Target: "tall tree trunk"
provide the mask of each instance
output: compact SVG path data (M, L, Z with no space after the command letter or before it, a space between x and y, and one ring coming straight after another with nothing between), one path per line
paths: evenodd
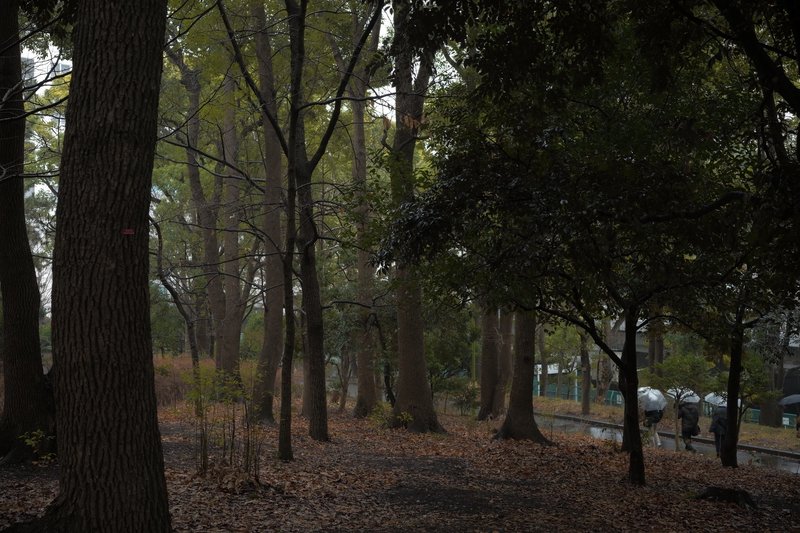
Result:
M33 528L43 531L171 532L156 405L149 313L149 242L148 219L167 2L160 0L144 0L136 3L102 0L85 0L78 4L74 35L74 65L61 170L53 269L53 340L60 471L60 494Z
M305 33L306 1L298 3L286 0L291 46L291 81L288 171L296 185L299 216L296 246L300 262L300 279L302 287L302 305L305 317L307 350L305 355L309 365L309 381L305 385L309 390L309 404L304 406L309 417L309 436L318 441L329 441L327 416L325 366L323 339L324 332L320 288L317 271L316 252L316 243L318 236L312 187L313 166L309 161L306 146L303 74L305 62Z
M481 370L480 379L480 408L477 416L477 420L484 420L495 416L495 390L497 386L498 370L498 329L498 311L496 307L490 306L484 310L481 322L481 334L482 338L480 366Z
M358 391L353 414L357 418L363 418L373 411L379 399L375 379L376 346L373 340L373 269L367 247L369 237L367 232L371 215L367 192L367 161L365 127L366 104L365 100L370 83L371 74L366 61L362 61L358 66L347 88L352 116L351 138L353 156L352 171L352 181L357 204L355 209L356 221L356 298L359 305L358 314L358 324L355 328L353 339L356 353ZM351 43L355 48L362 36L362 29L370 17L369 9L356 9L351 13L352 24ZM380 39L380 21L378 19L366 45L366 54L369 59L377 52ZM342 73L347 71L347 64L335 39L329 34L329 41L337 66Z
M722 466L733 467L738 467L737 450L740 421L738 405L738 399L740 395L740 390L744 336L744 328L743 324L745 309L741 304L738 309L731 330L730 343L730 361L727 388L727 427L721 444L720 455Z
M375 364L376 354L371 332L373 287L373 267L366 247L370 213L367 195L367 162L365 128L365 101L359 100L366 96L366 82L359 82L351 93L354 99L351 105L353 116L353 181L359 200L356 226L358 246L356 256L358 273L357 280L357 298L361 307L359 311L359 334L356 345L357 353L357 374L358 390L354 414L358 418L366 417L374 410L378 401L377 389L375 385ZM376 28L375 35L379 35Z
M506 407L506 395L508 386L511 376L513 365L513 360L512 356L513 348L513 334L514 314L507 310L501 309L500 313L499 336L499 344L497 374L497 380L495 390L495 397L493 403L494 410L493 415L497 417L505 413Z
M278 455L281 460L288 461L293 459L291 436L292 412L292 389L293 363L295 347L296 323L294 312L294 293L291 289L294 269L295 228L295 184L290 174L287 185L286 228L283 263L284 308L285 312L285 328L284 345L281 364L281 394Z
M265 141L264 158L266 177L264 204L265 209L263 227L265 256L264 263L264 327L262 347L259 355L256 385L254 395L256 416L262 421L274 422L274 408L275 378L282 351L284 291L281 250L281 228L280 217L283 170L281 146L276 133L269 120L268 112L277 118L277 108L271 44L268 33L263 1L252 1L250 7L255 26L256 52L261 96L268 108L262 112L262 127Z
M639 431L638 382L636 339L638 316L638 308L627 308L625 318L625 338L622 356L622 368L620 368L620 389L624 398L623 446L629 454L629 460L628 481L636 485L645 485L645 473L641 435Z
M541 433L535 420L533 409L533 381L535 372L534 361L536 326L535 313L519 311L516 314L516 321L514 341L514 366L508 410L502 426L494 438L499 439L528 439L543 444L549 444L548 440Z
M300 215L297 247L300 258L300 278L302 286L302 302L306 321L307 349L306 356L309 367L309 398L310 402L308 411L309 421L309 435L314 439L320 441L329 441L328 430L326 393L326 366L324 352L324 334L320 286L317 273L315 245L318 233L314 219L314 203L311 191L311 177L299 171L296 175L298 190L298 199Z
M399 264L395 271L398 339L398 377L396 387L396 400L393 410L393 426L405 426L414 432L443 431L437 418L432 399L424 350L424 326L422 320L422 292L411 265ZM414 54L408 39L410 2L406 0L396 0L392 3L394 10L394 39L395 59L396 115L390 176L393 202L396 207L414 197L414 154L418 133L423 117L424 98L432 70L432 56L423 56L418 67L416 81L413 77L413 64ZM405 415L411 415L410 423Z
M224 203L223 264L223 288L225 300L225 313L221 323L222 339L218 346L217 369L223 372L227 378L240 382L239 357L242 324L246 302L242 295L240 264L239 229L240 211L240 184L243 180L241 174L236 170L239 152L239 142L235 119L235 111L237 107L235 95L236 87L235 80L228 74L222 87L229 104L224 108L222 140L220 159L225 161L227 166L223 192Z
M2 294L2 357L4 364L4 405L0 422L0 457L5 456L3 463L15 462L28 456L29 449L20 438L22 434L38 431L52 436L54 429L52 392L46 386L42 365L39 332L40 294L25 223L23 171L25 129L18 19L18 4L16 0L9 0L0 3L0 94L2 98L0 105L0 212L0 287Z
M208 304L211 316L205 323L206 327L198 341L203 345L202 338L208 338L207 347L210 353L219 353L220 348L224 343L224 333L223 322L226 312L222 277L219 270L220 261L219 246L217 235L217 224L218 206L221 202L222 180L217 176L211 198L207 198L203 188L200 176L200 164L197 157L197 152L200 139L200 97L201 89L198 70L186 66L182 51L167 49L167 55L181 72L181 82L186 89L189 103L186 111L187 119L187 132L185 140L185 153L187 160L187 175L197 222L200 227L203 245L203 269Z
M349 64L341 79L328 123L315 152L309 158L306 145L305 114L308 107L304 92L306 83L303 77L306 64L305 35L308 0L287 0L283 3L286 7L290 46L290 84L288 140L284 139L277 118L269 112L269 105L263 101L249 73L222 1L217 4L237 60L245 80L257 96L275 131L287 156L287 170L290 193L297 194L299 234L292 237L300 257L300 278L302 286L302 303L306 321L306 331L308 338L308 356L312 377L310 385L311 391L309 433L314 440L328 441L327 410L325 388L325 362L323 348L323 322L320 289L317 271L315 245L318 237L312 190L312 174L324 154L339 118L344 90L348 85L364 44L382 12L383 1L377 2L354 50ZM288 284L285 292L291 292ZM285 268L290 264L284 261Z
M281 393L278 455L281 460L286 461L293 460L293 454L291 438L292 412L292 393L293 363L296 344L296 323L293 285L294 267L294 255L296 235L296 184L293 171L287 174L286 219L286 229L282 264L285 325L284 345L281 363Z
M582 332L579 334L580 342L580 357L582 382L581 389L581 411L583 415L589 415L591 412L591 363L588 348L588 336Z

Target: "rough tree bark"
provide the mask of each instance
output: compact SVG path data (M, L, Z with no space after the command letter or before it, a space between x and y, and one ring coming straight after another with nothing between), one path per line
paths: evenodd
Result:
M282 148L287 157L287 178L297 197L297 217L298 234L293 237L299 257L302 292L302 304L305 318L311 381L305 385L311 387L309 411L309 434L314 440L329 441L328 432L323 341L324 327L315 246L318 236L312 187L312 175L324 154L339 119L344 93L367 38L382 13L383 1L376 2L370 18L364 28L334 95L330 117L315 152L309 156L304 119L311 105L306 101L304 72L307 61L305 47L308 0L285 0L289 33L290 67L290 81L288 134L285 138L276 117L269 112L268 105L262 99L258 88L249 73L222 0L216 3L222 17L237 61L247 84L258 98L262 108L280 140ZM284 261L284 268L292 265Z
M267 116L268 112L277 118L277 107L271 45L263 2L251 1L250 8L255 25L255 41L260 94L267 107L266 111L262 111L262 126L264 137L264 162L266 174L263 229L264 243L264 281L266 285L264 295L264 322L263 341L258 361L257 378L254 395L255 414L261 421L274 422L275 379L282 352L284 284L283 284L280 217L283 174L282 152L280 142Z
M740 396L744 334L744 321L745 307L740 305L736 313L730 334L730 361L727 388L728 399L727 406L727 425L720 449L720 458L723 466L732 467L738 467L737 448L740 422L738 404L737 400Z
M249 291L249 276L241 276L240 268L239 224L241 217L241 196L240 183L244 182L237 168L239 153L239 141L235 116L235 111L238 106L235 98L236 82L231 75L227 75L223 84L223 91L228 102L223 113L223 126L220 150L220 159L225 161L227 166L223 189L223 219L224 225L223 242L222 271L224 275L222 282L224 295L224 314L220 324L222 335L218 347L216 361L218 370L222 371L227 378L240 382L239 355L241 343L241 329ZM244 285L240 282L244 278Z
M533 381L535 373L534 362L536 327L536 321L535 314L531 312L517 311L516 316L514 343L514 366L508 410L502 426L494 438L499 439L527 439L543 444L550 443L540 431L534 417L533 406Z
M353 153L352 180L357 200L356 215L356 237L357 241L356 262L357 271L356 286L357 300L360 306L358 313L358 326L354 339L355 343L358 391L353 413L356 418L366 417L373 411L378 402L378 391L376 385L376 371L375 367L376 351L372 333L373 313L373 284L374 270L367 247L370 210L367 194L367 160L365 126L366 114L366 98L371 76L366 61L362 61L354 73L347 90L348 94L351 99L350 106L352 114L351 140ZM380 38L380 19L370 37L366 50L366 59L377 53ZM360 36L360 30L364 25L361 13L357 10L352 13L353 23L352 44L356 45ZM335 41L331 38L331 44L338 67L341 71L346 71L346 63Z
M513 360L512 356L514 339L513 336L514 314L506 309L501 309L500 312L497 378L495 389L495 397L493 403L494 412L493 415L495 418L505 413L506 407L506 395L513 367Z
M0 214L0 285L3 311L0 315L3 330L2 357L4 364L4 401L0 429L0 463L7 464L26 459L32 451L19 437L24 434L42 430L46 435L53 435L54 429L52 391L47 387L42 367L39 334L40 295L25 223L23 172L25 132L17 0L0 2L0 101Z
M222 196L222 179L217 176L211 197L207 199L200 177L200 165L197 155L198 146L200 141L200 98L201 88L199 78L199 69L189 67L185 62L181 49L173 50L167 47L167 56L181 72L181 82L186 89L188 98L187 119L187 131L185 139L185 153L187 160L187 175L191 193L192 202L203 243L203 267L208 307L210 311L210 320L206 321L199 332L198 342L201 347L205 346L209 353L217 352L224 341L224 332L222 323L225 313L225 297L222 280L219 270L220 260L217 232L217 218ZM199 309L205 309L205 300L197 303Z
M58 428L60 474L59 495L43 516L26 529L42 531L170 532L171 528L156 407L149 314L149 243L148 218L166 15L165 0L144 0L134 3L111 0L85 0L77 4L77 20L73 31L74 66L66 117L66 128L56 217L57 227L53 266L53 332L56 409Z
M638 380L636 342L636 337L638 318L638 309L634 307L626 308L625 319L625 339L622 353L620 373L620 389L623 395L624 401L623 436L623 448L629 453L629 460L628 481L635 485L645 485L645 471L641 435L639 429Z
M422 292L412 266L400 262L395 270L398 341L398 376L396 386L396 401L393 408L393 426L404 426L415 432L443 431L435 412L429 382L424 350L424 326L421 312ZM414 55L407 38L410 2L406 0L397 0L393 2L395 33L393 45L395 56L396 118L396 130L393 142L390 174L393 203L398 206L414 196L414 154L419 129L423 119L424 98L432 70L432 56L421 56L414 80Z
M481 321L481 336L480 375L480 408L477 416L477 420L486 420L497 415L494 402L498 376L498 339L499 335L498 310L493 306L483 307L483 313Z

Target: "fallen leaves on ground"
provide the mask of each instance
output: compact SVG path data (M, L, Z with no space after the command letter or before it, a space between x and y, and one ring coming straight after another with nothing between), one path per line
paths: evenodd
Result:
M261 434L260 466L257 479L214 459L206 476L197 476L193 430L180 416L162 416L166 470L173 525L178 532L346 531L523 531L552 530L780 531L800 528L800 482L799 476L752 465L724 469L714 457L647 448L645 458L648 485L636 488L625 481L629 460L613 443L576 435L554 435L555 446L542 446L528 442L490 440L497 422L478 423L463 417L440 417L448 434L417 434L380 428L368 420L354 420L346 414L332 413L330 419L331 442L319 443L308 438L304 419L295 418L293 446L295 461L285 463L277 460L277 428L266 428ZM0 470L0 527L40 514L57 492L57 467L30 467ZM707 485L748 490L759 507L753 510L722 502L694 499Z

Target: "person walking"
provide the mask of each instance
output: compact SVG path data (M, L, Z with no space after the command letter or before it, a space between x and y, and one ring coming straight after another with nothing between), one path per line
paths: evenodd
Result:
M712 422L709 430L714 434L714 439L716 452L716 456L720 457L721 446L727 427L727 406L723 404L716 407L712 414Z
M664 412L662 408L658 410L646 410L644 413L645 417L644 422L644 426L649 429L652 437L653 445L660 448L662 444L658 431L658 423L662 418Z
M699 435L700 431L698 423L699 419L699 413L697 404L693 403L683 402L679 406L678 417L681 421L681 435L687 451L696 451L692 444L692 437Z

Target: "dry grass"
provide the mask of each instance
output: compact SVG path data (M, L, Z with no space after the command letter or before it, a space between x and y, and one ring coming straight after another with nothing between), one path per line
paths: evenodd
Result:
M190 358L186 356L154 357L156 397L157 395L159 405L170 405L185 399L191 387L192 377L192 367ZM256 367L256 361L252 360L241 361L240 370L245 391L252 392L255 381ZM203 358L200 363L203 372L214 372L214 361L209 358Z

